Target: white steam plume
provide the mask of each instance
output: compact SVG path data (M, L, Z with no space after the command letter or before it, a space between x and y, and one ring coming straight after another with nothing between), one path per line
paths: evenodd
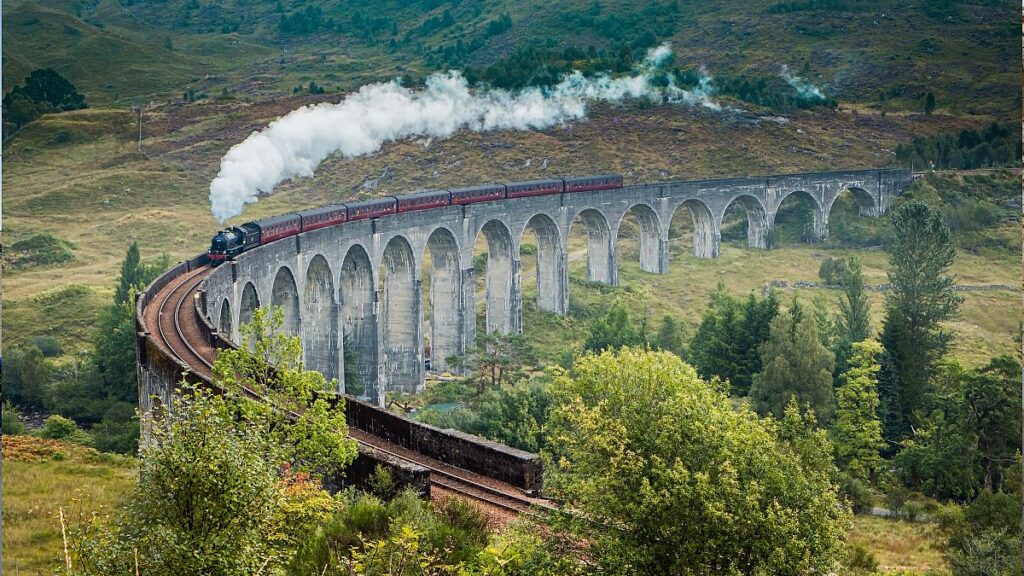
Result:
M619 78L602 75L588 79L577 71L564 77L558 85L542 89L532 88L516 92L500 90L471 90L463 76L455 71L430 75L423 90L414 91L404 87L397 81L367 85L338 103L327 103L300 108L274 121L264 130L253 133L241 143L231 148L221 161L220 171L209 187L212 213L220 223L241 213L245 204L257 201L259 193L270 193L277 184L296 176L311 177L320 163L332 154L339 152L347 158L376 152L386 142L414 136L445 138L462 129L481 131L500 129L524 130L544 128L585 117L587 103L593 101L619 102L628 98L699 105L718 110L719 106L711 100L711 78L704 76L694 90L685 90L676 86L670 74L666 87L655 86L652 80L673 53L667 44L650 50L633 75Z
M819 88L810 82L805 80L794 74L790 71L787 65L783 64L781 68L781 76L787 83L797 91L799 97L806 100L826 100L825 95Z

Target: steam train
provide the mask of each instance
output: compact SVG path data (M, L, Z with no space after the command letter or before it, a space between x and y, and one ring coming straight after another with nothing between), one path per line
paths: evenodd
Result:
M372 200L330 205L253 221L219 231L212 239L208 253L211 264L215 266L255 247L301 233L353 221L375 218L392 214L516 198L621 188L624 182L621 175L609 174L592 176L541 180L504 184L492 184L460 188L423 191L399 196L389 196Z

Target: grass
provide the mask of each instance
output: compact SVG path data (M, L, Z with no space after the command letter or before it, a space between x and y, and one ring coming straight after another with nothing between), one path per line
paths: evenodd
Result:
M50 575L62 561L62 539L59 515L62 508L70 524L74 525L79 517L88 517L94 513L105 514L121 503L134 485L138 474L137 461L131 458L100 453L94 450L71 444L25 436L3 436L3 572L7 574Z
M895 571L902 570L922 574L930 570L948 569L938 547L940 537L934 524L882 518L873 516L855 516L848 534L848 542L863 545L872 552L879 563L879 569L883 571Z

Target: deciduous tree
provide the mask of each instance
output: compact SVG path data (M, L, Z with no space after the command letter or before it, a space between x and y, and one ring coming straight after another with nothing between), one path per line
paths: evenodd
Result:
M841 377L842 382L836 392L837 405L835 422L831 430L837 465L851 476L859 480L866 481L873 478L882 462L880 452L884 446L881 434L881 424L877 414L879 401L877 390L877 374L880 369L878 359L882 352L881 345L875 341L868 340L852 344L853 353L849 368Z
M672 354L626 348L578 358L570 375L562 375L550 386L554 404L548 425L549 449L544 453L549 472L545 488L581 514L567 518L573 532L586 541L594 572L609 574L793 574L828 573L835 565L846 515L829 477L834 473L827 436L806 426L798 412L790 416L800 422L784 428L747 410L734 408L726 392L701 380L695 370Z

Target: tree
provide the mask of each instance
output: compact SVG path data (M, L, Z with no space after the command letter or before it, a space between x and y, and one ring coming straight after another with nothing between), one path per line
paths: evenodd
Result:
M888 246L890 269L888 273L891 288L886 297L884 323L880 341L885 349L880 376L880 394L882 403L883 431L887 440L898 441L906 436L910 425L920 423L923 417L921 411L935 362L945 354L951 340L951 334L941 328L940 323L956 316L962 299L953 290L955 279L946 273L956 257L956 246L940 212L916 201L898 207L891 216L892 240Z
M360 355L354 343L349 334L343 334L343 348L344 378L345 392L350 395L360 396L364 393L365 389L363 385L359 367Z
M320 372L305 370L301 361L302 354L301 337L288 335L283 332L284 312L281 308L260 308L255 311L251 323L240 326L241 341L239 348L220 351L213 367L214 381L224 389L238 418L256 423L278 445L287 448L277 465L294 464L297 470L328 478L339 476L356 455L356 444L348 435L343 403L327 394L332 389Z
M866 481L874 477L882 462L880 452L884 445L881 434L881 424L877 415L879 400L877 390L877 373L880 369L878 358L882 352L881 345L871 339L853 344L853 355L850 362L850 368L842 376L842 383L836 392L837 405L835 422L831 430L837 465L851 476L859 480Z
M143 268L141 264L141 258L137 242L133 241L127 251L125 258L122 262L119 284L115 292L115 304L119 304L129 301L130 292L134 289L139 290L145 287L141 285L143 278Z
M238 418L232 400L183 383L184 395L176 402L174 412L163 416L164 420L147 422L154 440L143 447L139 483L110 523L97 517L72 532L73 565L81 574L104 575L139 573L163 576L254 574L264 570L274 574L288 562L300 535L330 518L336 502L317 487L286 471L282 478L280 462L287 455L258 421Z
M498 388L507 383L516 382L524 376L524 367L535 362L533 350L521 334L507 334L489 333L477 336L475 347L463 356L453 356L445 359L450 365L465 369L470 373L469 380L475 384L477 394L480 395L490 388Z
M903 441L903 450L893 459L903 480L929 494L945 498L968 499L983 490L995 491L1007 488L1004 476L1014 467L1015 457L1021 449L1020 426L1020 365L1011 356L996 357L984 367L969 371L955 362L947 362L934 376L935 386L928 396L928 415L915 430L915 434Z
M16 86L4 96L2 103L5 114L5 136L43 114L54 112L76 110L86 108L85 99L70 82L51 69L35 69L25 80L23 85Z
M844 264L844 269L840 281L845 295L839 304L839 313L834 320L837 336L833 349L835 356L835 369L836 381L848 368L848 361L853 353L853 344L867 340L870 335L870 301L865 291L863 273L857 256L852 256Z
M801 406L808 405L823 422L831 421L835 405L832 375L834 357L830 350L821 342L815 318L805 312L795 297L788 313L781 313L772 320L769 339L760 348L762 369L754 378L750 393L753 408L762 415L771 414L781 419L787 405L794 396Z
M926 96L924 108L924 113L930 116L935 109L936 105L936 101L935 96L933 92L929 91Z
M547 429L550 446L545 452L546 490L580 513L563 518L571 532L588 543L587 556L594 572L613 574L787 574L828 573L836 563L846 513L829 478L834 472L826 435L800 425L800 431L789 433L776 423L734 406L725 391L701 380L694 369L672 354L626 348L578 358L570 375L563 373L550 385L553 402Z
M24 408L42 408L46 399L46 392L51 380L52 368L37 347L30 345L24 348L13 348L7 351L5 355L2 376L3 397L17 406Z
M677 322L671 315L665 315L657 332L653 345L655 349L671 352L684 359L686 353L682 330L681 326Z
M750 294L746 300L736 299L726 291L724 284L720 283L711 295L709 306L696 333L691 341L688 357L703 378L708 379L716 376L730 382L734 394L746 396L750 389L753 375L761 371L761 359L758 349L768 339L771 321L778 313L779 304L774 292L762 299Z
M639 327L635 327L631 321L628 309L624 303L616 301L604 317L596 321L591 328L591 332L584 344L584 350L597 352L607 349L616 349L626 346L644 346L647 342L645 323Z

